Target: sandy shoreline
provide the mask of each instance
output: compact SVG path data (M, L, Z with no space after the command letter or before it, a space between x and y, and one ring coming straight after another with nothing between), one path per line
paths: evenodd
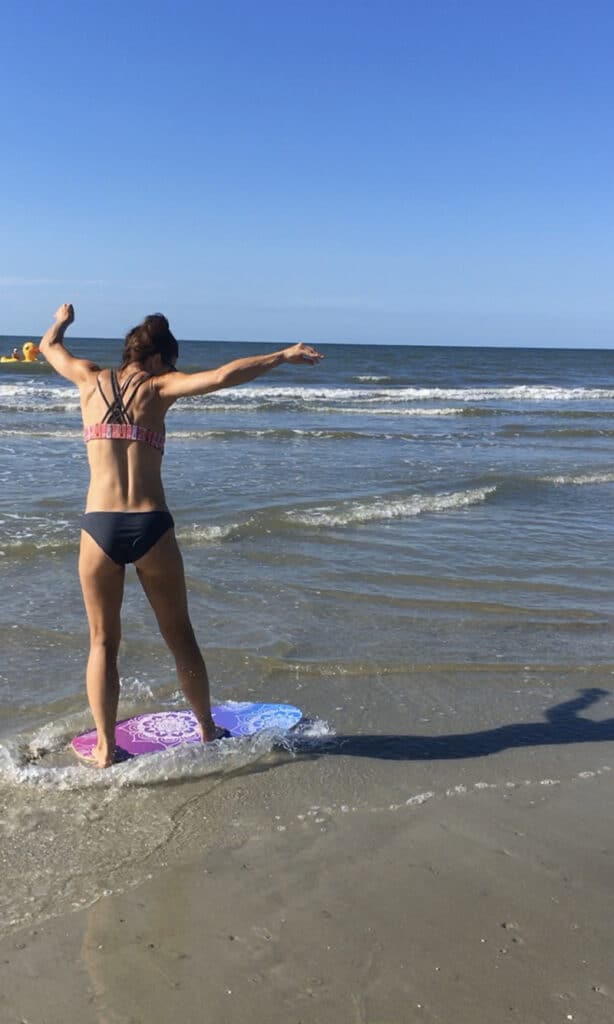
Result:
M198 855L192 844L172 867L160 863L153 877L128 891L105 896L89 907L10 934L0 944L0 1019L7 1024L58 1024L77 1019L82 1024L167 1024L169 1020L303 1024L331 1021L371 1024L421 1022L554 1024L566 1020L604 1024L614 1018L614 983L610 958L614 933L614 855L611 788L614 772L599 768L595 773L577 773L554 785L476 785L377 808L316 805L291 819L272 814L270 823ZM286 770L310 775L317 767L295 764ZM231 780L226 789L246 784Z

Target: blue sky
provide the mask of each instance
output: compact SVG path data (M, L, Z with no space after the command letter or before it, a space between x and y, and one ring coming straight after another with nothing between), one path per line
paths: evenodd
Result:
M614 71L614 7L608 2L517 0L513 3L374 0L279 2L193 2L17 3L5 0L0 17L0 99L3 153L0 162L0 333L39 334L61 300L76 303L78 336L118 336L149 311L165 311L179 337L324 342L614 346Z

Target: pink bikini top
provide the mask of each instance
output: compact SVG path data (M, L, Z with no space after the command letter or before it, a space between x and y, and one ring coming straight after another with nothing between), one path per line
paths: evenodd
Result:
M111 440L118 439L141 441L164 453L165 432L156 432L147 427L135 424L129 411L130 406L141 384L152 377L145 372L135 383L127 400L124 400L130 384L139 373L132 373L120 387L115 369L111 371L111 381L113 392L113 399L110 403L100 385L100 377L97 381L98 389L107 406L107 410L101 422L84 427L84 439L86 443L92 440L107 439Z

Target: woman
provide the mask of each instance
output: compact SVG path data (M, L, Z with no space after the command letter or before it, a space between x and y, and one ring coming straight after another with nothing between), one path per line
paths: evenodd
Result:
M313 348L301 343L270 354L239 359L212 370L187 374L175 371L179 348L163 314L149 316L126 336L122 361L118 371L102 369L89 360L74 357L63 344L65 331L74 319L73 305L63 304L55 314L55 322L41 339L40 351L57 372L78 386L91 475L81 535L79 571L90 631L90 647L86 675L87 695L97 731L97 745L91 758L98 767L108 767L114 760L116 718L119 695L118 653L121 633L120 618L126 564L133 562L146 595L154 611L162 635L174 657L179 683L195 714L203 742L220 737L211 715L208 674L189 619L183 565L161 479L166 411L180 397L199 395L247 382L284 363L315 365L323 356Z

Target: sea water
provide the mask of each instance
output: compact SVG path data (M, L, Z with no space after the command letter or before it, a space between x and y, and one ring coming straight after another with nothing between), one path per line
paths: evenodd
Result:
M313 724L300 741L267 736L217 749L194 748L97 772L74 762L67 747L73 733L91 727L84 694L87 629L77 575L79 522L89 477L76 389L46 366L0 365L0 828L4 885L0 924L8 927L96 897L121 865L132 865L125 877L138 881L151 850L171 850L178 812L187 798L206 801L227 774L293 755L349 758L359 799L376 803L386 785L367 770L371 760L411 761L414 784L428 786L445 761L446 787L473 764L473 784L483 779L483 757L506 747L556 746L559 752L594 740L604 752L614 739L611 711L614 536L614 351L326 345L320 366L286 366L241 387L180 401L168 413L164 481L184 557L192 619L209 667L214 698L289 702L301 705ZM183 705L168 655L131 566L126 579L121 656L122 714ZM272 347L210 342L181 342L180 369L207 368ZM120 341L70 339L74 352L107 366L118 363ZM505 777L501 759L488 768L495 785ZM3 338L0 347L9 352L21 339ZM341 804L347 780L338 782Z

